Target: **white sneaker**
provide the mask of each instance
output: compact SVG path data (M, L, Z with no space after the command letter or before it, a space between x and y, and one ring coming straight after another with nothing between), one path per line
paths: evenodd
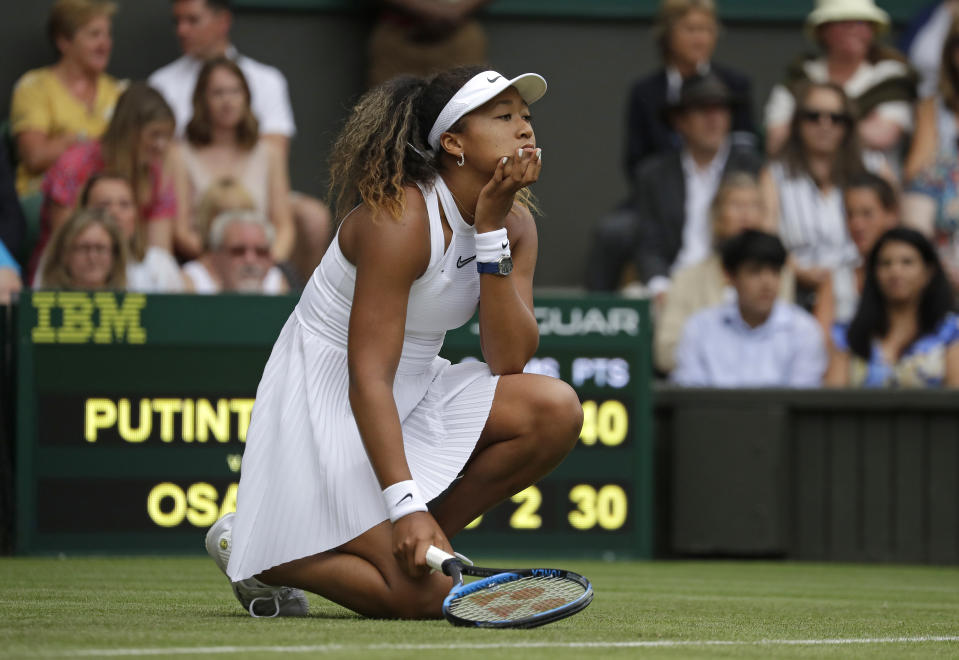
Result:
M234 594L243 607L254 617L299 616L307 616L309 607L307 598L302 590L285 587L275 587L264 584L254 577L231 583ZM232 544L232 529L234 513L228 513L219 519L208 531L205 540L206 550L222 572L226 575Z

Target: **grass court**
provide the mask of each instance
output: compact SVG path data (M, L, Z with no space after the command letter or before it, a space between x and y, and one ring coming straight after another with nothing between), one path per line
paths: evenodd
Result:
M451 627L446 621L408 622L366 620L312 595L310 618L254 620L241 611L224 578L208 558L0 558L0 658L370 658L559 660L581 658L959 658L959 567L747 562L610 562L558 560L543 562L580 572L591 579L597 596L587 610L569 619L532 630L475 630ZM489 559L478 564L530 564Z

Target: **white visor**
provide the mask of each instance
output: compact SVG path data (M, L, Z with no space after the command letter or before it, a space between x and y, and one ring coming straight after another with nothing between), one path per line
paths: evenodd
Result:
M440 148L440 136L447 131L463 116L481 106L511 86L516 88L525 102L531 104L542 97L546 93L547 83L543 77L534 73L526 73L511 79L507 79L496 71L485 71L471 78L448 102L438 116L428 136L428 143L433 150L438 152Z

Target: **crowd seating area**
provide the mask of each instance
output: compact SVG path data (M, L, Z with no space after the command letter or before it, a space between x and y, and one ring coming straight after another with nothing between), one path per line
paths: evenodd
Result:
M679 385L704 387L959 386L959 317L954 315L959 261L959 1L943 0L919 7L892 40L892 18L903 19L903 3L874 0L816 0L799 25L814 52L798 54L766 99L756 99L750 71L732 69L713 57L725 13L723 0L661 0L654 15L661 64L628 90L627 131L620 155L630 192L593 225L584 288L653 300L656 374ZM330 243L334 220L325 201L291 189L288 161L296 130L287 79L279 69L246 56L231 37L234 4L226 0L176 0L168 4L182 55L138 80L118 80L109 74L114 15L134 9L106 0L55 0L45 29L58 57L50 65L24 72L15 84L0 146L0 301L11 302L23 288L105 289L160 293L285 293L302 289ZM486 56L481 2L467 15L420 16L402 3L384 3L371 32L370 85L405 71L423 75L421 42L430 41L433 68L480 61Z

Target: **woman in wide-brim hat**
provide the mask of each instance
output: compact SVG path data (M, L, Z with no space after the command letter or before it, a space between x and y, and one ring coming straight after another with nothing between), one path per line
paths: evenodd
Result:
M816 7L806 19L806 34L820 46L821 55L804 55L789 66L784 80L774 87L765 110L768 152L775 154L788 138L790 121L795 108L794 87L803 82L825 83L830 82L840 85L855 104L860 118L859 134L865 149L892 153L906 134L912 131L912 104L916 98L917 76L904 57L893 49L878 43L877 37L889 30L889 15L871 0L818 0Z

